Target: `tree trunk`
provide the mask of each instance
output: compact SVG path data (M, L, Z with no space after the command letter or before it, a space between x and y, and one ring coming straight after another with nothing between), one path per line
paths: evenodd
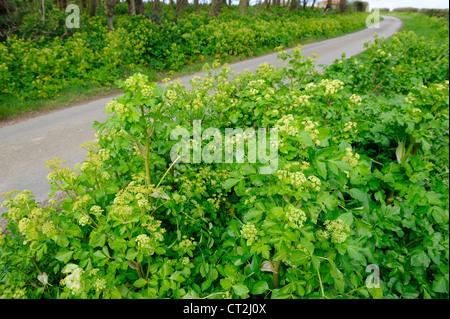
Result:
M303 7L302 8L304 12L306 10L306 6L308 2L308 0L303 0Z
M94 17L96 14L96 0L90 0L89 15L89 17Z
M299 1L300 0L291 0L290 3L290 10L294 10L297 9Z
M198 12L199 6L199 0L194 0L194 8L196 12Z
M41 20L44 24L45 22L45 4L44 0L40 0L42 1L42 15ZM65 8L64 9L65 11Z
M339 5L339 13L342 14L346 12L348 8L348 5L347 0L340 0Z
M134 0L135 2L135 13L138 15L143 15L144 13L144 5L143 0Z
M176 23L178 18L185 10L188 6L188 0L176 0L175 18L174 16L175 23Z
M68 4L68 1L66 0L59 0L59 4L60 10L65 12L66 8Z
M113 20L114 8L119 2L119 0L105 0L106 13L107 17L108 30L111 31L113 30Z
M328 0L327 3L327 5L324 11L324 14L331 10L332 8L332 0Z
M311 5L311 10L314 11L315 4L316 0L313 0L312 7Z
M244 15L249 6L249 0L240 0L239 3L238 9L241 15Z
M210 18L212 16L218 16L220 12L225 1L226 0L212 0L211 4L210 5L209 14Z
M136 14L135 5L135 0L126 0L127 4L127 12L128 16L130 16Z

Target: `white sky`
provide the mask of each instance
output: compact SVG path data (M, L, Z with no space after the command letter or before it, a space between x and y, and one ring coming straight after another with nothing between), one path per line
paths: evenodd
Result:
M366 0L369 4L369 9L376 8L387 8L392 9L401 7L405 7L426 8L439 8L443 9L445 8L449 8L449 2L446 0Z

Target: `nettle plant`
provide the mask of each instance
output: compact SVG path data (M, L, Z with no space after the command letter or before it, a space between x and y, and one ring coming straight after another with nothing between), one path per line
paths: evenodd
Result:
M49 207L36 202L29 191L5 194L9 226L1 238L2 273L0 284L3 298L354 298L440 297L448 291L448 244L448 206L445 202L448 183L438 181L438 175L446 174L442 159L448 151L442 141L440 152L424 145L442 139L443 128L431 136L425 130L422 140L414 131L414 153L404 152L399 163L395 156L398 145L379 146L391 155L375 159L361 132L370 136L370 128L364 124L377 120L361 110L374 108L375 102L352 93L340 80L317 74L313 59L304 59L299 47L290 55L280 51L280 57L288 62L280 69L263 63L255 73L245 72L236 75L227 67L205 65L205 77L193 79L189 90L174 81L162 88L139 73L120 83L125 93L107 104L105 112L111 114L104 123L95 123L97 141L86 144L87 160L72 169L63 166L60 159L49 161L51 190L66 193L60 204L51 198ZM205 163L170 158L171 148L180 141L171 134L182 127L192 134L191 144L206 149L211 137L195 140L194 122L202 120L202 131L212 127L223 133L230 128L237 129L232 144L242 139L248 147L248 137L238 131L276 128L278 133L277 171L271 174L261 174L259 169L268 163L250 161L247 152L243 161ZM442 92L448 89L448 83L442 87L419 88L403 101L404 109L397 117L410 117L419 125L438 125L446 114L442 109L433 116L417 117L407 103L414 97L425 107L439 95L440 106L448 102ZM418 169L429 175L421 184L414 184L412 177ZM405 125L401 120L384 125L397 131ZM432 191L434 200L430 213L424 200ZM440 160L429 158L431 164L421 161L419 156L430 156L432 150ZM383 175L391 167L394 178ZM418 276L411 277L410 266ZM420 192L418 199L411 190ZM403 179L401 188L397 179Z

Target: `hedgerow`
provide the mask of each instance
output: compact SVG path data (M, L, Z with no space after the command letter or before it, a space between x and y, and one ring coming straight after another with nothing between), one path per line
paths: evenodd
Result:
M70 35L66 34L49 38L42 36L38 39L15 35L9 36L6 41L0 44L0 92L4 97L12 96L24 99L56 97L65 88L75 85L112 85L117 79L122 78L134 72L144 73L177 70L184 65L202 61L208 56L219 58L234 56L243 58L253 56L257 49L274 49L280 46L288 47L306 39L320 37L329 37L340 33L355 31L364 27L367 14L359 13L337 16L313 17L294 15L280 17L276 14L265 14L261 17L249 15L242 17L234 11L224 14L220 19L207 17L207 12L197 13L178 19L177 23L166 21L160 24L156 24L144 16L116 16L114 31L109 32L104 17L93 17L81 16L81 27ZM64 19L54 19L64 24Z

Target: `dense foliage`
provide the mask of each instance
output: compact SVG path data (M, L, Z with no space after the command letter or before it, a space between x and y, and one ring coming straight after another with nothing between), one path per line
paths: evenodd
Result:
M234 10L225 10L219 18L210 18L205 10L178 18L176 23L170 20L157 24L143 15L135 16L119 15L115 16L115 30L109 33L104 16L89 17L81 15L80 28L70 30L65 27L65 12L56 11L50 14L56 15L42 29L48 28L54 34L53 38L43 35L36 40L25 27L18 35L9 36L6 41L0 44L0 104L3 97L13 96L25 99L55 97L65 88L75 85L108 85L133 72L149 73L162 71L177 70L184 65L203 61L208 55L219 59L227 56L246 57L254 55L256 50L271 50L280 46L288 47L306 39L335 36L341 33L355 31L365 26L366 13L321 16L292 13L281 15L276 12L263 12L257 15L248 14L242 17Z
M52 171L48 177L54 191L64 191L67 196L60 204L53 200L47 208L36 202L29 191L5 194L9 227L0 238L1 267L0 288L3 298L379 298L449 298L449 188L448 177L449 83L440 67L412 68L410 61L423 60L422 52L436 52L429 44L410 33L401 33L386 41L376 39L367 53L372 68L388 79L376 91L359 77L361 61L355 58L338 61L324 74L316 73L313 59L304 60L299 47L290 55L280 51L279 57L288 61L287 67L277 68L263 63L255 74L248 72L235 75L226 67L206 66L207 76L191 80L192 90L187 90L175 81L163 87L149 81L145 75L136 74L120 84L125 93L107 104L105 111L111 114L104 123L95 123L98 140L85 146L89 152L87 160L72 169L63 166L59 158L47 163ZM223 134L225 128L278 128L278 170L273 174L259 174L264 163L173 163L169 151L177 141L170 138L173 129L185 128L193 135L193 120L202 120L203 134L208 127L218 128ZM246 137L242 134L230 140L233 144ZM408 58L400 53L407 46ZM385 63L385 54L393 64ZM204 139L203 150L210 140Z

